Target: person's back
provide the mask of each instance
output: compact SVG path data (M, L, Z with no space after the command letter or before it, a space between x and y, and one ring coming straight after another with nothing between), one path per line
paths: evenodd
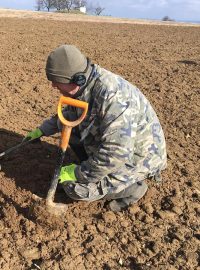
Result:
M98 164L104 172L103 174L108 176L109 181L116 193L133 183L143 180L147 177L157 175L160 171L166 167L166 148L164 135L161 126L154 110L149 102L140 90L121 77L96 65L98 77L95 86L91 89L86 89L80 98L87 101L87 96L91 105L89 113L93 117L88 117L89 121L85 121L79 133L84 134L84 147L89 157L92 153L96 160L99 159ZM95 170L95 179L102 179L102 172L98 175L98 170ZM85 168L92 165L87 161L81 165ZM90 174L86 176L94 177L92 171L90 167ZM90 126L86 135L85 129ZM93 125L90 124L92 118Z

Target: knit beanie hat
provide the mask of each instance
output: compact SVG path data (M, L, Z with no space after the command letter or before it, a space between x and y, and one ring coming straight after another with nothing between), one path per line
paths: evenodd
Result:
M79 72L84 72L87 66L87 59L75 46L71 45L62 45L50 53L47 59L46 68L46 73L48 80L55 82L64 83L70 83L70 80L73 75Z

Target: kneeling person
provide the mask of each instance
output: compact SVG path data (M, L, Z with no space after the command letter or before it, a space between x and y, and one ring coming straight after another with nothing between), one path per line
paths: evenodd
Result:
M166 168L166 146L163 131L157 116L150 103L139 89L121 77L95 64L91 64L90 60L83 55L75 46L69 45L62 45L49 54L46 65L46 73L47 77L52 83L53 88L58 89L62 95L84 101L89 103L89 107L87 115L84 121L77 127L72 130L72 134L70 140L70 144L72 148L80 158L81 162L80 165L72 164L62 168L60 176L60 181L67 195L74 200L95 201L103 198L110 201L109 206L112 211L120 211L143 197L147 190L147 185L144 180L151 177L159 177L162 170ZM32 137L49 136L61 131L62 125L57 116L53 116L45 121L38 128L27 135ZM63 109L63 115L70 121L79 118L82 112L78 109L70 106Z

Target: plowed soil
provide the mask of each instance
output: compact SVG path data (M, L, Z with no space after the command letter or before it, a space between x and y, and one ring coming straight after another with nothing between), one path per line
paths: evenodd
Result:
M70 201L62 191L58 190L56 200L68 203L68 211L61 217L56 218L46 212L44 203L55 167L59 134L27 146L1 159L0 184L0 269L6 270L35 269L67 270L80 269L164 269L168 270L181 269L200 269L199 243L200 239L199 222L200 209L199 204L200 195L199 184L199 152L200 140L199 136L200 52L200 27L155 25L123 24L50 20L40 18L36 20L32 18L0 18L0 152L20 143L25 134L36 127L46 118L55 113L59 96L46 79L44 70L48 53L61 44L74 44L96 63L122 76L140 88L150 101L157 112L165 133L168 151L168 168L163 173L163 183L148 181L149 189L145 197L136 205L131 206L128 210L115 214L107 210L103 200L91 203ZM66 157L66 162L79 162L69 148Z

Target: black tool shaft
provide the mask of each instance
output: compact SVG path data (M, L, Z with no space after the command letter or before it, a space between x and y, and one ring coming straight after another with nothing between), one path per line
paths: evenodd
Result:
M9 154L14 151L31 142L32 141L34 140L25 140L21 142L21 143L14 146L1 153L0 152L0 157L2 157Z
M64 159L65 155L65 151L64 151L61 149L59 149L58 152L58 157L56 166L53 177L51 181L51 185L48 192L47 196L47 200L51 200L53 201L55 194L59 178L60 173Z

